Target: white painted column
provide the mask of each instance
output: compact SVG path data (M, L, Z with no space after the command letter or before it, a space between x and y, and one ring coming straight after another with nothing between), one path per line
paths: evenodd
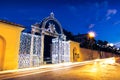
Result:
M30 53L30 67L34 66L33 65L33 52L34 40L34 32L32 32L31 36L31 40Z
M40 58L40 64L43 64L44 60L44 35L45 34L41 33L41 44L40 55L41 53Z

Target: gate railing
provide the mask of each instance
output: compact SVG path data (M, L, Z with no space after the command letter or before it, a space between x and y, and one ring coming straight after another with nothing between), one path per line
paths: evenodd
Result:
M41 46L40 41L41 43L40 39L41 41L40 36L36 35L34 35L27 33L22 33L21 36L20 43L19 58L19 63L18 61L19 65L19 68L24 68L31 67L40 66L40 54L41 56L40 51L40 44ZM31 44L31 39L32 35L34 38L33 43L32 47L33 45L33 50L32 54L33 52L32 60L32 66L30 66L30 62L31 62L30 60L31 56L30 58L31 54L30 56Z
M19 65L19 68L24 68L33 67L40 66L41 62L40 60L42 59L40 59L41 53L40 54L41 50L40 52L41 46L41 36L31 34L27 33L22 33L21 36L20 44L19 57L19 63L18 61ZM57 63L68 62L70 61L70 51L69 53L70 49L69 43L68 41L64 41L58 38L54 38L53 40L52 38L52 52L51 50L52 54L51 52L52 59L48 60L50 61L45 63L51 63L51 62L55 64ZM32 51L32 55L30 54ZM32 62L32 67L31 65ZM32 41L31 39L32 37ZM30 47L32 46L32 48ZM32 45L31 44L32 42Z

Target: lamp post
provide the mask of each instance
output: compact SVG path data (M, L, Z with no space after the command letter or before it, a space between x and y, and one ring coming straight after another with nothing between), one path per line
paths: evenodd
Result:
M95 32L92 31L88 32L89 39L90 38L94 38L95 36Z
M111 43L107 44L107 45L112 48L112 52L111 50L112 54L113 57L113 52L114 54L113 49L113 48L114 44L112 43Z
M95 36L95 32L91 31L89 33L88 31L88 35L90 42L89 41L90 50L91 48L92 49L93 41L93 40ZM89 55L90 59L93 59L93 55L92 50L91 50L90 57Z

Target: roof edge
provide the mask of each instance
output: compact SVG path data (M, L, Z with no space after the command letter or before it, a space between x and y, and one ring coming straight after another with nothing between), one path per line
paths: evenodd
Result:
M0 19L0 22L12 25L20 27L25 28L25 26L18 24L11 22L6 20Z

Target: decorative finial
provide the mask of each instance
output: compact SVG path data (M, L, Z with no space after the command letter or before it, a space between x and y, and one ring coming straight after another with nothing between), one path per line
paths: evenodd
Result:
M50 15L53 19L54 17L54 13L52 12L51 11Z

